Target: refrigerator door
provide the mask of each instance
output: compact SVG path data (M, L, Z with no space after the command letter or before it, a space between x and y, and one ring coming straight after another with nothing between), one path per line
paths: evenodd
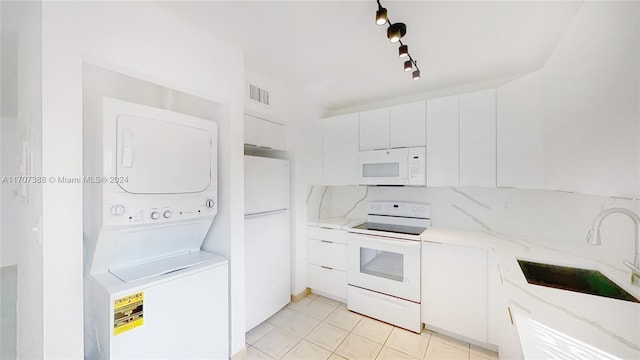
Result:
M267 319L290 302L290 251L289 210L245 217L245 229L246 313L245 325L246 331L253 328Z
M289 202L289 162L286 160L252 156L245 156L245 215L263 213L276 210L288 209L290 207Z

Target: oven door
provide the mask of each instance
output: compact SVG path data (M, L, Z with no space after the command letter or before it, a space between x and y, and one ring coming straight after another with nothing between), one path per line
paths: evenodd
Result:
M348 242L347 275L349 284L355 286L389 295L416 302L420 302L420 272L421 242L360 234L351 233Z

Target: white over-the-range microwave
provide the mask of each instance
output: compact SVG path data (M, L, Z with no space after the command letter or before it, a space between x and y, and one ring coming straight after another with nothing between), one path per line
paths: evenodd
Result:
M364 185L404 185L421 186L426 185L426 147L412 147L410 148L397 148L393 149L361 151L359 152L358 161L359 184Z

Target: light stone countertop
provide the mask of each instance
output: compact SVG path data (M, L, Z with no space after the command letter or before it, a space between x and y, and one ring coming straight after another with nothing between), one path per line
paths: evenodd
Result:
M495 259L494 266L498 266L500 295L509 305L512 311L525 358L538 359L545 354L545 358L553 357L574 359L587 358L605 358L607 354L624 359L640 359L640 304L563 290L528 284L518 264L517 259L598 270L635 297L640 299L640 288L630 284L630 272L621 264L608 264L516 238L485 232L469 231L447 228L431 227L424 232L421 240L486 249L491 251L490 259Z
M329 218L323 218L313 221L308 221L306 225L317 226L326 228L337 229L344 229L364 223L367 220L354 218L336 217L331 217Z

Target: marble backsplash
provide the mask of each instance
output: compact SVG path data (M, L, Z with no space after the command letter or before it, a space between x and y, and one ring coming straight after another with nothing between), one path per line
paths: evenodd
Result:
M366 201L399 201L431 204L432 213L432 226L478 231L511 238L520 242L536 244L554 250L610 264L623 270L622 260L633 261L634 247L634 225L625 215L613 214L605 220L601 228L602 246L592 246L586 243L586 234L599 212L610 207L625 207L640 214L640 201L617 198L541 190L440 187L436 188L414 187L318 186L308 187L307 208L307 219L311 221L328 217L366 218Z

